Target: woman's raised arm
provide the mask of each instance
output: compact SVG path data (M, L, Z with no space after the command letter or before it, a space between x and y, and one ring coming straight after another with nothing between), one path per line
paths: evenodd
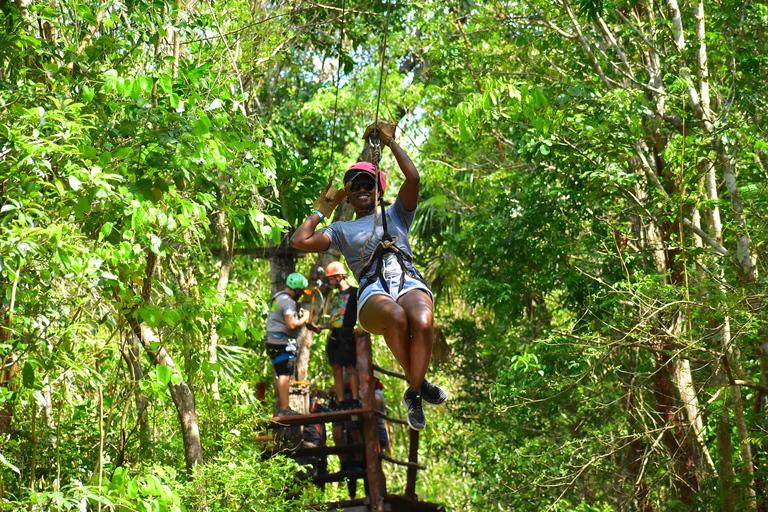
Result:
M322 220L319 213L313 212L297 229L292 236L290 240L290 245L299 250L306 252L317 252L327 250L330 245L330 239L327 235L315 231L318 225Z

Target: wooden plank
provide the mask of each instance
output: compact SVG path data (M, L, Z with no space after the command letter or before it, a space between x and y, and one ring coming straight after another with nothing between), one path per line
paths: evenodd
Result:
M367 477L367 471L363 469L357 469L359 470L345 471L312 477L308 478L315 483L339 482L345 479L358 479Z
M400 512L438 512L446 510L442 505L428 502L421 502L417 500L410 499L406 496L392 495L388 495L385 502L391 505L392 510Z
M266 426L271 429L277 428L281 428L286 426L301 425L324 423L347 420L355 416L359 416L373 411L370 409L363 408L354 410L334 411L329 412L305 415L298 415L282 417L272 417L270 423Z
M285 449L280 449L276 448L270 451L269 456L271 456L280 453L290 457L306 457L315 456L363 453L365 446L364 444L353 444L349 445L333 446L310 448L300 448L295 450Z

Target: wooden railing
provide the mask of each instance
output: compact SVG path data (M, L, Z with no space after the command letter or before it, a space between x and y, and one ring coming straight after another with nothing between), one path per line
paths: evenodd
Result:
M357 337L358 372L360 377L360 393L363 408L356 410L348 410L314 414L272 418L270 425L272 429L302 425L324 423L348 419L354 416L362 416L363 444L316 448L301 448L297 445L292 449L287 450L291 456L300 457L335 454L361 453L365 449L366 467L364 471L346 471L312 478L317 483L340 481L346 478L368 478L368 496L370 500L370 511L377 512L384 510L384 503L388 498L386 480L382 472L381 460L407 468L406 490L403 498L408 501L417 501L415 490L418 470L425 470L426 466L418 464L419 432L409 428L409 438L408 461L402 461L385 455L381 449L378 433L378 418L381 417L391 423L407 425L405 420L388 415L376 410L374 399L375 390L373 373L374 369L384 374L405 380L405 375L399 372L383 368L373 364L370 335ZM285 448L272 450L286 452Z

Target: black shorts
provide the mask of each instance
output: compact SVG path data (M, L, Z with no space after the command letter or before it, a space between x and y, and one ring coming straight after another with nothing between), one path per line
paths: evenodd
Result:
M266 343L266 350L275 370L275 374L279 376L284 375L292 376L294 374L296 367L296 352L295 345L290 344L286 345Z
M339 365L343 367L357 367L356 346L356 339L353 329L333 329L327 341L326 352L328 359L331 365Z

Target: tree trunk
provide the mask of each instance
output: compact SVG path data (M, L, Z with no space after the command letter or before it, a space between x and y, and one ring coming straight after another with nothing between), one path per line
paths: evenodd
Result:
M17 377L19 372L18 359L18 355L15 351L0 357L0 387L4 387L14 393L18 389ZM14 410L14 402L13 395L10 395L6 402L0 409L0 436L11 434L10 433ZM10 342L12 314L6 314L6 308L0 303L0 344L7 344Z
M727 399L724 405L722 414L718 416L716 424L716 433L718 448L719 476L720 485L721 507L721 512L734 512L736 504L734 484L734 477L733 458L730 429L730 425L728 420L729 408Z
M185 381L181 378L178 384L174 384L173 379L168 385L170 393L176 407L181 428L187 472L192 476L194 467L204 462L197 417L194 393ZM181 377L173 360L166 350L160 343L160 339L154 331L138 319L137 308L133 309L127 318L130 326L144 348L152 364L156 366L161 365L170 368L175 378ZM157 256L149 250L147 256L146 275L142 290L142 297L143 303L150 304L152 281L157 264ZM154 342L159 349L152 348Z
M141 349L138 337L133 334L133 330L126 332L126 346L123 352L123 357L128 367L131 374L131 385L133 389L136 409L140 444L140 450L142 454L148 454L150 443L150 435L147 411L148 405L148 400L141 390L139 384L144 377L143 369L141 365L140 358Z
M220 246L220 260L221 264L216 289L220 304L224 304L226 300L226 289L229 281L233 258L233 253L234 239L230 243L228 224L226 214L223 203L227 188L223 173L219 172L219 187L221 194L221 206L217 218L217 230ZM213 313L211 319L209 342L207 350L209 363L215 365L218 361L217 350L219 338L216 328L216 324L219 316ZM218 401L220 397L218 381L218 377L215 377L211 387L211 395L213 400Z
M657 406L657 412L665 430L661 437L670 457L673 470L671 477L681 503L691 507L696 503L696 494L700 489L697 477L696 463L685 441L685 435L681 433L680 423L676 417L676 411L675 398L677 394L671 377L675 372L675 362L665 354L658 354L657 359L657 367L654 373L654 390Z

